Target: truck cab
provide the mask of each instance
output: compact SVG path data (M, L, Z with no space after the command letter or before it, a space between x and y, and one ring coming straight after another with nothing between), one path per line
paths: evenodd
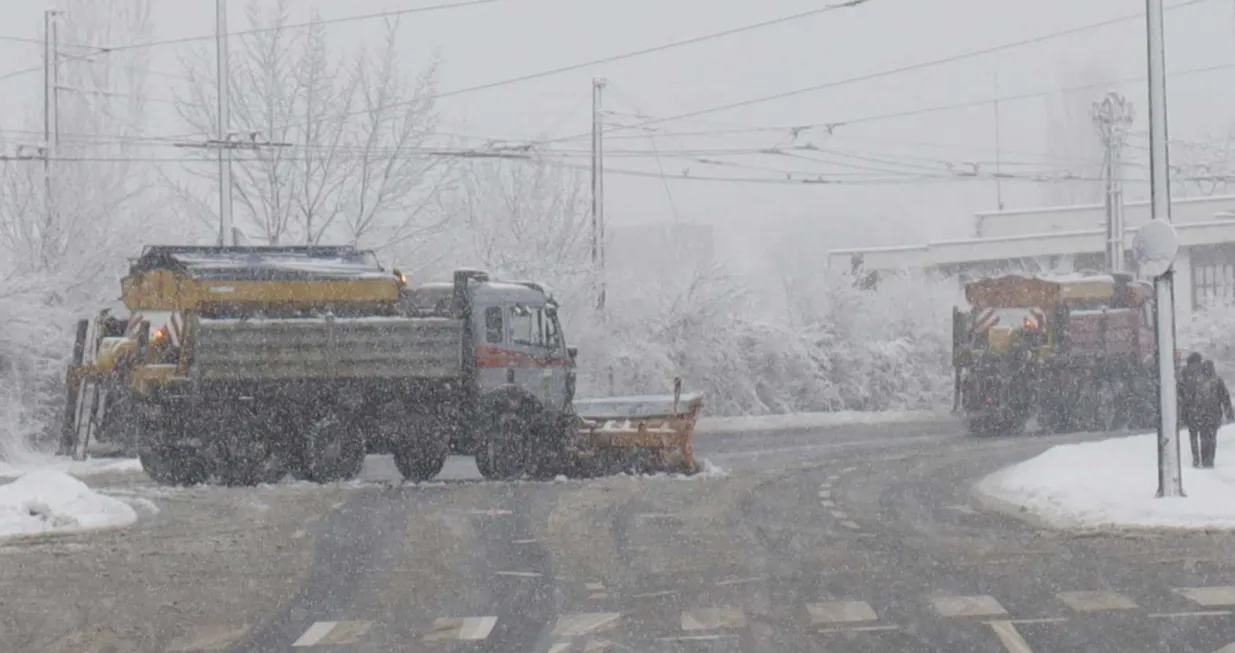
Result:
M568 346L559 320L557 303L541 285L528 281L497 281L478 274L469 286L468 313L471 317L470 329L474 348L477 391L482 395L512 385L531 395L551 411L564 411L570 409L575 389L575 348ZM428 282L407 288L404 294L403 308L415 317L449 317L453 314L454 284L447 282Z

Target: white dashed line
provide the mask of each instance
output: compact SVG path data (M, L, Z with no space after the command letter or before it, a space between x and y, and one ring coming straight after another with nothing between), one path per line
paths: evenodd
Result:
M486 616L482 617L450 618L442 618L436 619L430 632L423 637L423 641L462 640L471 641L482 640L486 638L495 626L497 618L493 616Z
M527 578L539 578L543 576L543 574L536 572L514 571L499 571L494 573L496 575L503 576Z
M861 601L830 601L826 602L814 603L805 605L810 616L812 624L826 623L830 624L874 621L878 620L877 614L868 603Z
M843 520L839 523L845 527L852 530L860 530L860 526L856 522L849 520Z
M1059 592L1056 597L1078 612L1092 612L1107 611L1130 610L1138 607L1132 600L1116 592L1110 591L1078 591L1074 592Z
M998 637L1003 644L1008 653L1033 653L1032 649L1012 623L1008 621L987 622L995 632Z
M842 510L834 509L830 511L830 512L833 517L839 520L843 520L848 518L848 514Z

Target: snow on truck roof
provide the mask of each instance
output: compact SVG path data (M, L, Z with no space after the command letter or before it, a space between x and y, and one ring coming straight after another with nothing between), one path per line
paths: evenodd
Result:
M151 246L146 248L130 270L135 273L150 269L167 268L176 269L198 279L239 280L347 280L393 278L393 273L383 270L372 251L346 247L221 247Z

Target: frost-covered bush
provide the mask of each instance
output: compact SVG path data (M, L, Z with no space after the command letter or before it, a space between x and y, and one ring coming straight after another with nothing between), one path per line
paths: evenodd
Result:
M639 285L638 292L612 293L605 323L593 317L589 307L569 307L589 317L573 319L566 333L580 348L580 395L668 393L674 376L681 376L687 389L705 392L709 414L727 415L850 410L895 410L947 406L951 400L950 311L958 295L954 283L907 277L890 279L875 291L859 291L844 277L827 280L831 290L823 297L789 298L802 305L798 323L761 308L759 298L770 291L716 269L707 269L689 278Z

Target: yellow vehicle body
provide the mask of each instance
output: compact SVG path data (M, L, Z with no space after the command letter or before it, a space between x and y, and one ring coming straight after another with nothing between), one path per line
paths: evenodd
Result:
M694 433L703 405L703 396L698 393L681 393L681 379L675 379L673 396L623 397L576 401L573 406L581 421L576 436L576 445L581 455L602 473L636 470L659 472L696 473L700 469L694 457L693 444Z

